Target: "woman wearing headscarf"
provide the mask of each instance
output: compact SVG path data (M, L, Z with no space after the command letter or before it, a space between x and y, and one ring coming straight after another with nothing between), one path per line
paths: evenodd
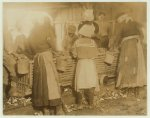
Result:
M34 28L33 31L32 31L27 44L26 47L28 54L32 55L34 57L33 76L32 99L33 107L38 108L42 108L43 112L45 115L49 115L49 113L54 107L57 115L63 114L62 106L62 102L61 98L60 89L58 81L58 74L55 65L53 61L53 57L52 50L56 49L55 48L55 40L56 38L55 34L54 29L48 18L45 18L43 24L36 23Z
M94 27L86 24L82 26L78 33L79 35L79 39L76 40L73 47L73 56L77 58L78 60L76 68L75 81L75 90L77 93L77 100L78 108L81 109L83 108L82 101L82 95L84 94L89 106L89 108L92 108L93 104L94 92L95 89L98 85L98 76L94 59L98 54L98 50L96 44L92 38L91 38L94 33Z
M126 92L129 92L130 89L134 89L135 96L137 97L139 94L139 87L146 85L146 70L145 65L143 52L141 44L142 40L141 42L141 31L139 26L137 22L132 19L129 15L125 13L121 13L117 18L117 22L115 34L116 35L115 42L115 47L119 47L120 53L120 60L118 70L118 76L116 86L117 87L124 89L125 89Z
M94 18L93 9L86 9L84 12L83 17L83 21L81 21L78 27L78 31L79 30L85 25L89 25L93 30L94 28L94 32L91 37L96 43L97 47L100 47L100 40L98 38L99 28L98 24L94 21Z

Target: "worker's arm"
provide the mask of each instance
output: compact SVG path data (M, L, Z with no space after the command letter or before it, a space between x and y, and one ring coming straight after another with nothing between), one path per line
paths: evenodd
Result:
M112 40L110 48L111 50L118 49L121 42L122 31L123 29L123 25L119 23L118 22L115 26L114 35L113 33Z
M75 59L77 56L76 43L77 42L76 40L72 47L71 52L72 55Z

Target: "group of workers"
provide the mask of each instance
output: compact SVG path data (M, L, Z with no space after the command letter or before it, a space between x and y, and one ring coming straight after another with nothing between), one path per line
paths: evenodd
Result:
M142 40L140 28L133 18L126 13L122 13L116 16L116 25L114 33L113 42L110 46L109 44L110 36L110 27L109 23L105 22L105 13L101 12L98 15L98 20L94 21L93 9L86 10L84 15L84 19L79 25L77 31L75 26L71 25L68 28L68 33L63 42L64 51L65 50L69 51L72 55L72 57L77 59L77 63L75 75L75 90L77 93L77 103L79 109L83 109L82 100L83 94L85 95L88 103L89 108L93 108L93 104L94 94L95 88L99 86L98 83L98 76L94 59L98 54L98 48L100 47L112 50L117 49L120 51L120 62L118 67L117 76L116 87L121 89L125 89L127 93L131 89L135 89L135 95L137 96L139 91L139 87L146 85L146 72L145 68L143 52L141 44ZM34 60L33 75L32 99L33 107L42 109L43 114L47 115L51 113L51 111L55 109L55 114L60 115L64 114L63 109L63 102L62 102L60 86L58 80L59 79L56 67L53 61L53 51L57 51L55 46L56 42L56 37L54 28L47 18L45 18L45 23L41 24L36 23L27 41L23 51L26 55ZM4 54L4 59L9 60L8 59L7 55L10 55L10 53L6 53L6 57ZM6 65L4 60L4 65L7 72L9 69ZM10 72L10 76L14 77L13 73Z

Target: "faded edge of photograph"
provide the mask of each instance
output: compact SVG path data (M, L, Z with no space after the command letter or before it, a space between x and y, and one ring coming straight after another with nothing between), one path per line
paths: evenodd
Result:
M3 60L3 97L3 116L12 115L64 115L68 116L81 115L94 115L105 116L124 115L129 116L133 115L138 116L146 116L147 114L147 2L3 2Z

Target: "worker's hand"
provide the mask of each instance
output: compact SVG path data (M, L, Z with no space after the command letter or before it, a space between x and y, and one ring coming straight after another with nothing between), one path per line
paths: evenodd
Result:
M20 59L20 58L23 59L28 59L27 56L23 55L25 54L21 54L17 57Z
M10 55L14 52L9 51L8 54Z
M98 34L94 34L90 37L94 38L98 38L100 36Z
M77 57L77 55L73 54L72 56L75 60Z
M109 49L109 51L112 51L110 52L114 51L114 47L112 45Z
M19 55L16 53L12 52L11 55L13 55L14 58L18 59Z
M116 52L119 52L119 49L118 48L114 48L115 53Z

